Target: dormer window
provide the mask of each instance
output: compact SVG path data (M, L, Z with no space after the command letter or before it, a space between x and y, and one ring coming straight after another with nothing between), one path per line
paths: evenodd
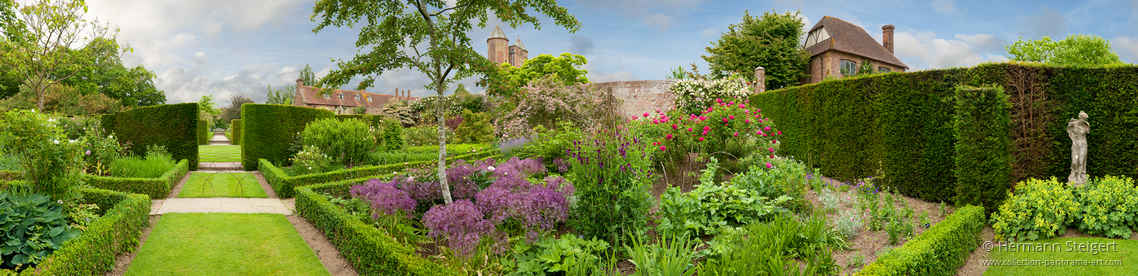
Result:
M356 101L360 101L360 97L358 94L354 96L354 97Z
M824 27L816 29L810 32L806 40L804 47L810 47L818 43L830 38L830 36Z
M326 99L330 99L330 94L324 94L324 98Z
M344 98L343 94L339 94L338 96L340 100L343 100Z
M367 99L368 102L372 102L372 96L368 96Z

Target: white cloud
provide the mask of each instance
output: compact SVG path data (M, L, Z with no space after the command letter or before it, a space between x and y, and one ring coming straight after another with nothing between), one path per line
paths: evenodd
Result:
M703 4L706 0L578 0L578 2L589 8L600 10L611 10L622 16L630 18L639 19L643 24L656 27L662 30L668 30L677 17L682 18L686 16L689 12Z
M719 29L715 27L711 27L709 28L699 32L705 40L708 39L712 39L719 35L720 35Z
M957 11L957 7L955 5L954 0L936 0L931 3L933 8L939 12L947 14L953 13Z
M1115 52L1119 54L1120 58L1124 61L1132 63L1138 62L1138 38L1135 38L1124 36L1112 38L1110 41Z
M992 54L980 54L972 43L959 38L967 38L976 41L979 36L957 36L958 39L940 39L935 33L927 31L916 31L912 29L895 33L896 54L901 60L911 67L910 70L973 66L980 63L991 61L1006 61L1005 57Z
M666 15L662 13L657 13L645 17L642 21L645 25L655 26L663 30L668 30L673 20L671 17Z
M1051 37L1062 35L1066 33L1066 28L1067 18L1061 13L1046 7L1042 7L1041 13L1034 15L1022 16L1021 18L1027 30L1027 35L1032 37L1053 36Z
M956 39L964 41L975 46L980 50L985 51L998 51L1003 49L1003 47L1009 44L1004 38L995 36L990 34L982 34L968 35L958 34L954 36Z
M598 73L593 73L591 70L587 75L587 76L591 82L598 83L604 82L619 81L627 81L636 80L633 74L625 70L620 70L614 73L606 74L597 70Z

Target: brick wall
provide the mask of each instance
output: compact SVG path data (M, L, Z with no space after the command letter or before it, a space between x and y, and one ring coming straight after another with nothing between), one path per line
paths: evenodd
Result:
M653 112L657 108L663 111L670 110L674 103L675 97L667 92L668 87L678 81L674 79L668 79L664 80L621 81L598 83L596 84L602 92L611 92L614 97L623 100L622 113L625 117L638 116L646 112Z
M859 71L864 57L837 51L827 51L811 58L808 71L811 76L809 78L809 83L817 83L822 81L828 76L833 76L840 79L842 77L840 69L842 59L853 61L858 64ZM903 72L904 69L896 66L887 64L874 60L870 60L875 71L879 67L887 67L893 72Z

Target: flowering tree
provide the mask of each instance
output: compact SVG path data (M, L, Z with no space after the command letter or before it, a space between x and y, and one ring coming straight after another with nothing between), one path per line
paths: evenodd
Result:
M509 138L514 138L528 135L530 130L537 126L542 126L548 129L553 129L559 121L569 122L578 128L587 129L595 126L605 118L605 114L611 114L613 110L606 110L605 105L606 98L596 86L590 84L566 85L558 78L552 75L547 75L532 81L523 88L523 92L518 96L518 100L510 111L500 117L499 125L501 126L500 135ZM499 106L509 106L508 99L501 97L494 97L495 103Z
M499 19L515 27L528 23L540 28L539 20L527 12L535 10L552 18L556 24L574 32L579 28L580 24L565 8L558 6L554 0L500 0L494 1L460 0L453 2L433 0L381 1L322 0L317 2L314 8L313 20L321 19L313 31L317 33L327 27L355 26L358 22L368 22L367 26L362 27L356 44L362 51L351 61L338 61L338 69L332 71L317 84L322 87L332 87L346 84L355 76L365 76L356 89L362 90L373 85L376 77L387 70L406 67L421 72L432 81L424 87L436 90L437 96L442 97L447 85L455 80L471 76L480 71L488 71L494 65L472 48L470 39L467 35L475 22L484 29L490 11ZM443 196L447 204L452 201L445 174L446 142L443 108L436 108L436 118L438 123L439 141L438 175ZM364 48L370 48L371 52L363 52Z

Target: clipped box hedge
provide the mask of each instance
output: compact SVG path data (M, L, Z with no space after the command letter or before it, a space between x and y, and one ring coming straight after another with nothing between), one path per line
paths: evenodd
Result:
M281 169L265 159L260 159L259 164L259 169L262 173L264 178L281 198L289 198L294 196L295 188L301 186L377 176L406 170L410 166L437 164L437 160L372 166L365 166L328 172L294 176L290 176ZM448 157L446 162L449 164L458 160L474 161L499 156L496 151L487 151L477 153Z
M957 271L966 261L970 253L981 244L981 232L986 226L985 212L983 207L970 205L958 210L916 238L880 257L874 262L864 267L857 275L955 275Z
M242 119L233 119L231 122L231 134L230 141L231 145L241 145L242 129Z
M956 151L953 127L955 87L963 85L1000 87L1005 90L1011 103L1012 179L999 190L1010 189L1014 182L1030 178L1065 177L1069 172L1071 142L1066 133L1066 121L1084 110L1089 114L1093 133L1087 137L1089 143L1087 169L1089 175L1122 175L1138 178L1138 139L1131 139L1138 130L1138 88L1138 66L1092 67L1057 67L1008 63L989 63L970 68L957 68L900 73L890 73L840 79L770 91L749 96L750 105L761 108L764 116L773 120L783 134L780 138L782 152L821 169L822 173L840 180L853 180L869 176L882 176L874 182L927 201L952 201L956 196Z
M80 236L66 242L57 250L40 262L36 268L23 271L18 275L102 275L114 268L118 254L131 250L138 245L142 229L148 225L151 206L150 199L145 195L124 193L100 189L81 189L85 203L98 204L101 217L87 228ZM0 274L8 273L15 274L10 271L0 270Z
M129 193L142 194L147 195L151 198L156 199L166 198L171 191L172 187L176 185L189 170L188 161L184 159L179 162L171 169L158 178L126 178L108 177L88 175L81 175L82 179L92 186L97 188Z
M198 153L198 130L199 112L197 103L185 103L142 107L133 109L115 114L102 115L101 126L107 131L113 133L120 143L131 142L131 150L134 155L145 156L146 147L152 145L164 145L175 160L188 159L190 170L197 170L199 158Z
M199 120L197 127L197 133L196 137L199 145L208 145L212 135L208 128L208 123L204 120Z
M245 104L241 106L242 130L242 165L246 171L257 170L258 159L265 159L277 164L288 164L291 153L289 149L297 134L304 130L308 123L316 120L336 117L333 112L321 109L294 106L263 104Z
M346 259L362 275L463 275L417 256L414 249L398 243L383 231L358 219L330 201L319 193L329 193L341 196L348 196L348 191L352 185L356 185L363 181L355 180L307 186L297 188L296 207L299 214L323 232Z

